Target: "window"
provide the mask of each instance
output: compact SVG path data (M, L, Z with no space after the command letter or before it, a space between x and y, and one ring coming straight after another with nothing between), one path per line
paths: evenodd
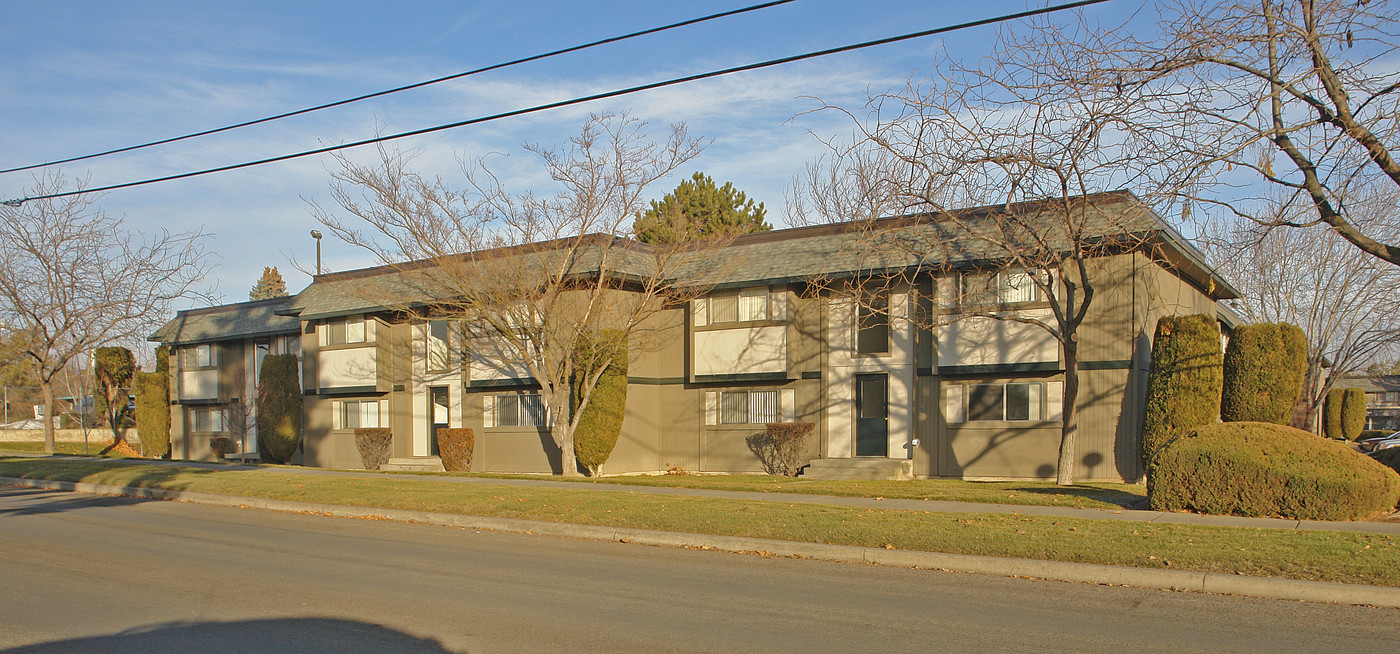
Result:
M857 307L856 351L860 354L889 354L889 333L890 329L889 312L889 294L883 292L862 295Z
M333 402L334 420L333 428L348 430L359 428L375 428L384 426L381 413L379 400L347 400Z
M753 322L785 319L784 291L771 291L766 287L756 287L716 294L706 298L699 298L692 302L693 325L702 327L707 325L740 322Z
M541 395L536 393L496 395L494 404L495 416L494 425L503 427L512 426L542 426L546 424L544 407Z
M217 408L195 408L191 410L191 422L193 426L193 432L200 433L216 433L224 431L223 418L223 413L221 409Z
M1040 298L1039 289L1031 273L1024 271L1001 271L996 273L976 272L961 273L960 278L960 287L961 305L985 305L1033 302Z
M426 329L427 339L427 370L434 372L449 371L449 321L438 320L429 322Z
M955 415L968 421L1040 421L1042 413L1043 384L1039 382L1027 382L1025 383L1007 383L973 384L966 385L966 402L965 413L957 411L957 407L950 407L949 417L952 422ZM954 394L950 392L950 406L953 402ZM962 392L958 392L959 400Z
M359 343L366 342L366 324L363 316L356 316L347 318L332 319L327 322L327 345L335 345Z
M762 424L780 422L779 412L778 390L754 390L752 391L724 391L719 393L719 424Z
M204 344L183 349L183 359L180 367L188 369L211 367L216 365L215 354L214 348L210 345Z

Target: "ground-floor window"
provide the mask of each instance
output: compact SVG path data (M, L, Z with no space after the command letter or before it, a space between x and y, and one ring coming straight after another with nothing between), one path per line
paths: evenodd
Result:
M1063 382L1005 382L1001 383L952 383L946 385L945 412L948 422L953 423L987 421L1010 422L1034 422L1059 419Z
M485 422L487 427L512 427L543 426L547 424L546 413L541 394L536 392L533 393L517 393L490 395L485 396L486 409Z
M791 389L750 389L742 390L710 391L705 393L706 411L706 425L736 425L773 423L790 420L794 402Z
M218 433L224 431L223 410L216 407L197 407L190 409L190 423L193 427L192 431L198 433Z
M338 400L332 402L333 412L333 429L340 429L349 430L359 428L374 428L383 427L387 421L386 408L381 406L386 401L373 399L362 400Z

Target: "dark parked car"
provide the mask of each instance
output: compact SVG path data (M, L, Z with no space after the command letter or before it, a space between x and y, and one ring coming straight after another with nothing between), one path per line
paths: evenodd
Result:
M1358 441L1358 446L1362 452L1371 452L1400 446L1400 431L1387 435Z

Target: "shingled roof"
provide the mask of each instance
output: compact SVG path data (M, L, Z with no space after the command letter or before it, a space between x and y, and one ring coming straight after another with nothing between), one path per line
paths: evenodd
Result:
M178 311L175 317L150 336L149 340L169 345L186 345L225 340L300 333L300 320L294 315L283 315L296 300L295 296L277 298Z
M708 287L729 288L762 283L789 283L823 277L924 268L965 267L1005 256L994 244L967 237L965 230L984 220L990 227L999 215L1012 214L1056 247L1069 248L1059 214L1063 203L1044 201L958 210L956 222L940 214L919 214L862 222L802 227L738 236L721 249L699 250L677 268L677 277ZM216 320L226 320L234 329L253 328L259 320L268 320L268 312L309 320L385 310L384 298L394 298L396 306L432 304L435 294L423 280L434 264L429 260L318 275L295 299L270 310L255 302L227 306L228 317L191 313L184 332L214 341ZM1075 198L1084 210L1078 230L1081 235L1139 244L1149 242L1162 248L1166 262L1218 300L1238 296L1234 289L1206 264L1202 255L1129 191L1116 191ZM504 248L460 255L488 263L493 270L512 271L538 267L554 252L571 251L576 258L569 269L578 276L597 272L604 251L611 260L607 267L613 275L647 277L655 267L655 248L631 240L601 234L586 236L583 246L570 249L573 239ZM279 329L294 330L297 318L275 323ZM157 336L172 328L168 324Z

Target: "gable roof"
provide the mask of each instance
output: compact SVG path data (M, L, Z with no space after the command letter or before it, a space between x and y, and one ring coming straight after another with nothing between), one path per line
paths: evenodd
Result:
M183 345L275 335L290 335L300 333L300 321L296 316L282 315L296 300L295 295L277 298L177 311L176 316L151 335L148 340L168 345Z
M719 250L700 250L678 266L678 277L717 288L798 282L819 277L900 271L918 267L947 268L971 267L1003 256L994 245L964 236L964 226L984 221L991 226L998 215L1012 214L1054 247L1070 248L1056 215L1063 202L1039 201L958 210L956 223L943 214L917 214L860 222L800 227L738 236ZM434 294L414 278L415 272L432 268L433 260L416 261L319 275L295 298L272 310L289 322L272 322L254 302L227 306L232 314L223 318L236 329L253 329L260 319L265 327L287 325L294 331L297 318L308 320L383 311L382 297L395 297L407 303L431 304ZM1167 224L1153 210L1129 191L1112 191L1071 199L1087 209L1078 230L1091 238L1120 239L1132 245L1150 244L1160 249L1161 261L1214 299L1238 297L1237 291L1205 262L1204 256ZM606 269L613 275L647 277L654 268L657 247L614 236L593 233L578 239L568 239L461 254L463 260L488 261L502 269L540 267L551 254L569 252L575 259L568 265L572 275L588 275L601 269L603 252L610 258ZM182 333L213 336L215 318L192 314L185 319L203 321ZM872 247L872 237L881 243L887 247Z

